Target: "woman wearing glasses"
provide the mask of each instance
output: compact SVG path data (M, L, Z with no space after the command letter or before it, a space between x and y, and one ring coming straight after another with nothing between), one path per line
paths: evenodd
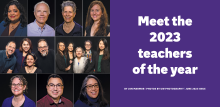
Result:
M89 63L89 59L86 57L84 57L84 51L81 47L77 47L75 50L75 53L76 57L73 61L73 72L76 73L84 73L84 72L88 67Z
M97 77L93 75L88 75L84 80L82 84L81 90L80 93L79 98L76 102L74 106L77 107L109 107L109 106L105 98L104 97L103 93L104 93L101 83Z
M2 105L2 107L36 107L35 103L24 94L24 92L27 92L28 87L27 85L28 83L25 78L21 75L17 75L13 76L10 80L10 84L11 90L13 94L14 95L10 97L5 99Z
M67 64L70 64L66 61L69 61L67 59L67 55L65 50L65 46L64 42L60 42L57 44L57 48L56 63L56 73L68 73L71 67L72 66Z

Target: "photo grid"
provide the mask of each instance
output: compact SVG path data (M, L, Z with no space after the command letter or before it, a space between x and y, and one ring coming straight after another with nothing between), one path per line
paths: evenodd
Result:
M89 107L93 106L100 107L110 107L110 0L36 0L32 1L28 0L11 0L9 1L1 1L0 6L0 13L4 16L0 17L0 32L0 78L3 88L0 89L3 93L0 99L0 105L3 107L51 107L55 106L60 107Z

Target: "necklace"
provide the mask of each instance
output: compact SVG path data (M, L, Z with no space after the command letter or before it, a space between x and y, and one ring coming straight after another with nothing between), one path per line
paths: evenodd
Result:
M29 71L27 66L26 71L27 69L27 73L33 73L33 71L35 68L33 66L33 69L29 69Z

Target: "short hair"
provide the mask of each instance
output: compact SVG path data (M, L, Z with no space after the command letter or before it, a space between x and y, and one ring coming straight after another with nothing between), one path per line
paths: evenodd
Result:
M13 79L18 78L19 78L19 79L23 84L24 85L26 86L25 91L27 94L28 85L27 87L28 83L26 79L25 79L23 75L16 75L12 77L11 77L10 81L10 85L9 85L11 88Z
M26 62L28 54L29 55L31 55L34 59L34 60L36 64L37 56L33 53L27 53L27 55L25 57L24 64L28 63Z
M21 3L16 0L13 0L11 1L5 6L4 11L4 15L3 13L4 20L5 22L4 27L8 26L11 22L9 18L8 17L8 12L9 6L14 5L17 7L20 13L20 15L19 19L22 27L25 27L27 24L27 18L25 10Z
M82 47L77 47L76 46L74 57L76 57L76 50L79 48L82 50L82 56L80 57L83 57L85 52L84 51Z
M47 5L48 7L49 12L48 10L49 14L50 14L50 8L48 4L44 1L40 1L42 2L38 2L36 5L35 3L34 10L35 13L35 10L38 4L42 4L40 3Z
M83 43L86 44L86 42L89 42L92 46L92 42L89 40L87 40Z
M8 46L11 42L15 44L15 45L17 44L13 41L9 41L6 46Z
M45 41L48 47L47 41L44 39L39 39L38 44L42 41Z
M76 8L77 8L75 3L72 1L63 1L63 4L62 2L61 7L62 11L64 11L64 7L69 6L71 6L73 9L74 14L76 12Z
M63 86L64 84L64 82L62 77L57 74L52 74L48 77L47 81L47 85L48 85L49 79L52 78L60 78L62 82Z
M97 102L98 102L100 107L103 107L107 105L107 103L106 98L105 100L103 93L104 95L104 93L101 83L97 77L93 75L87 75L89 76L85 77L84 81L83 81L79 97L79 101L80 100L85 103L89 105L90 107L91 105L91 103L88 99L86 95L87 95L86 90L87 81L92 78L96 80L98 82L99 88L99 92L97 98L98 98Z
M30 46L30 49L28 51L30 54L32 50L32 43L30 39L28 38L24 38L20 43L19 51L23 51L22 45L24 41L27 41Z

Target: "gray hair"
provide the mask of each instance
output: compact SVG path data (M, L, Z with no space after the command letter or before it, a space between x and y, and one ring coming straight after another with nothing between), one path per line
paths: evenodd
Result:
M82 56L80 57L84 57L85 52L84 51L82 47L78 47L75 49L74 56L75 57L76 57L76 53L77 49L81 49L82 51Z
M62 2L61 7L62 11L64 11L64 7L69 6L71 6L73 9L74 14L76 12L76 8L77 8L75 3L72 1L63 1L63 4Z
M40 1L42 2L38 2L36 5L35 3L34 10L35 13L35 10L38 4L42 4L40 3L47 5L48 7L49 13L50 15L50 8L48 4L44 1Z
M7 46L11 43L14 43L15 45L17 44L13 41L9 41L6 46Z

